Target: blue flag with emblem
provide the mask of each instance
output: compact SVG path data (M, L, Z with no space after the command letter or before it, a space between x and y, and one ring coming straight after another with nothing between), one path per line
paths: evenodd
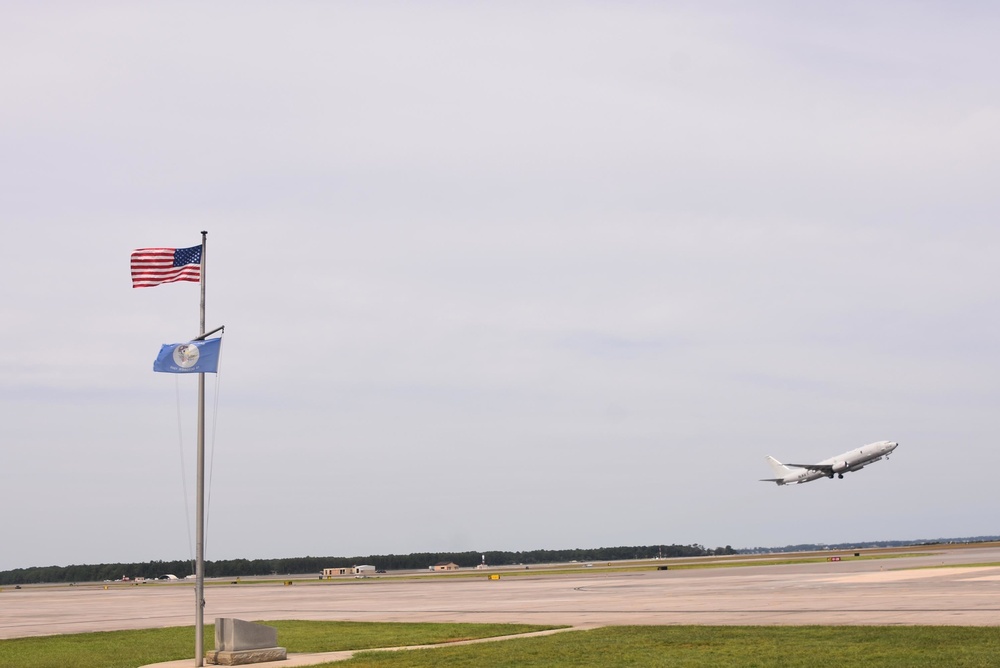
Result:
M217 373L218 364L221 347L221 338L204 340L183 343L163 344L153 365L153 372L180 373Z

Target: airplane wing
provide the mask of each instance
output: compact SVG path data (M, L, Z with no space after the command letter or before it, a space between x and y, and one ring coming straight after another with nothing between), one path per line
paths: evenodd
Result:
M769 479L759 479L759 481L774 482L780 482L784 480L784 478L771 478Z
M820 471L824 472L829 473L833 471L833 464L792 464L790 463L785 465L791 467L803 468L816 471Z

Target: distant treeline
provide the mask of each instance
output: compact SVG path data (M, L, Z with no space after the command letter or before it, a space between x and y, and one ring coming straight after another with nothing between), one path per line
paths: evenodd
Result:
M870 541L860 542L825 544L807 544L789 545L781 547L767 547L745 548L736 551L741 554L765 553L802 552L824 550L843 550L918 546L925 545L929 546L947 544L970 544L1000 541L1000 536L975 536L977 537L904 540Z
M605 561L737 554L732 547L709 549L696 544L691 546L673 545L606 547L591 549L542 550L512 552L508 551L416 553L405 555L375 555L360 557L305 557L274 559L236 559L205 562L205 577L228 577L306 574L320 574L324 568L337 568L371 564L381 571L425 569L439 562L452 562L461 567L472 568L484 561L492 566L526 565L578 561ZM143 578L157 578L169 574L182 578L194 572L194 561L152 561L144 563L126 563L37 567L0 571L0 585L81 582Z

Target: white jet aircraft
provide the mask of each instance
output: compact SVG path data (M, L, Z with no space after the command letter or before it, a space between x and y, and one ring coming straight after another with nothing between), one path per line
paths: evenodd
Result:
M888 458L889 454L898 447L898 443L890 441L878 441L822 461L816 464L783 464L771 456L766 457L777 477L760 481L774 482L778 485L800 484L824 477L832 478L836 475L843 479L843 473L860 470L866 465Z

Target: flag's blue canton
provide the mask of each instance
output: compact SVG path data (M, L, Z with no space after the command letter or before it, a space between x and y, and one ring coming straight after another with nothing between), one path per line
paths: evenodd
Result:
M173 266L177 267L192 264L200 264L202 247L200 245L194 247L179 249L175 249L174 256Z

